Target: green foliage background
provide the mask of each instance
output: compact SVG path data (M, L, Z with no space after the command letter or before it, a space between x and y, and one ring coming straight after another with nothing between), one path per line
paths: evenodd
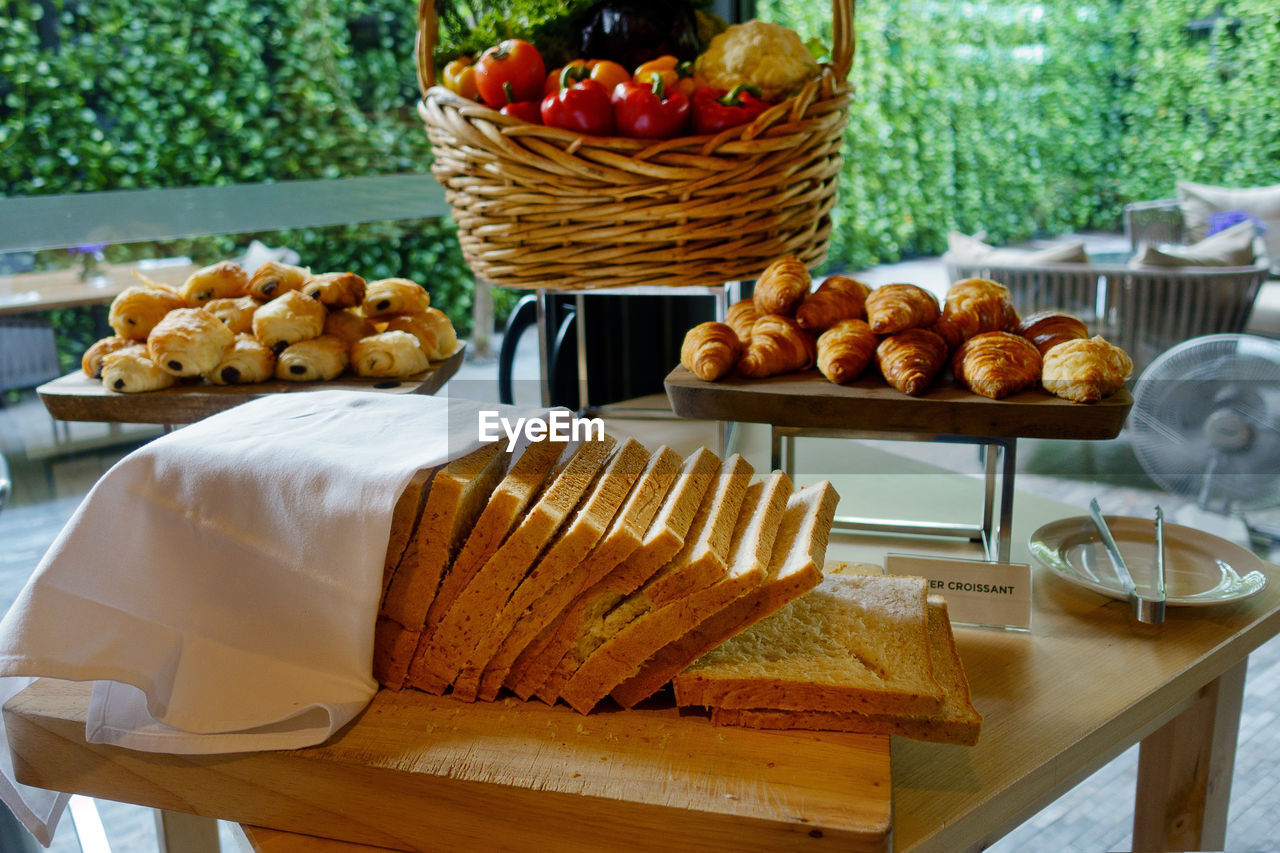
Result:
M1280 19L1271 0L1044 0L1038 3L923 0L865 0L857 6L856 106L849 129L836 235L828 267L852 268L943 250L947 230L986 231L995 242L1075 229L1117 229L1125 201L1170 196L1177 177L1241 186L1280 182ZM0 194L21 195L425 171L431 154L412 106L418 92L412 63L416 4L378 0L0 0ZM108 259L181 251L203 262L226 256L255 236L294 247L315 268L349 268L367 275L419 274L461 327L469 321L472 282L448 223L400 223L199 240L170 246L112 247ZM758 0L759 17L781 21L830 42L830 6L813 0ZM564 5L540 0L510 2L512 20L524 25ZM452 51L470 34L445 32L441 50Z

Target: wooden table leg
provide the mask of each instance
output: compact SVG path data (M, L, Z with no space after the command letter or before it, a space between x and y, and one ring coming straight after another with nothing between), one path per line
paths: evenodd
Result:
M1224 850L1228 807L1247 665L1247 657L1202 689L1191 707L1143 740L1140 747L1133 835L1133 851Z
M157 837L159 850L163 853L217 853L220 849L217 820L197 815L165 810L156 810Z

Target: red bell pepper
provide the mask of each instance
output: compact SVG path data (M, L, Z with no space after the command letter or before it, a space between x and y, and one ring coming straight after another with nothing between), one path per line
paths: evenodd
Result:
M667 90L663 74L653 70L650 82L631 81L618 84L613 91L612 99L615 121L620 134L631 137L664 139L676 137L684 133L688 125L691 107L689 99L679 92Z
M504 106L498 111L502 114L518 118L531 123L541 124L540 103L536 100L514 101L514 91L512 85L508 82L503 85L503 93L507 100Z
M739 84L727 91L721 88L709 87L697 90L692 97L693 126L696 134L714 134L726 129L748 123L769 108L770 104L760 99L761 90L752 84Z
M612 135L614 131L614 117L609 92L598 82L585 76L586 69L569 64L562 71L559 90L542 98L540 110L543 124L550 126L598 136Z

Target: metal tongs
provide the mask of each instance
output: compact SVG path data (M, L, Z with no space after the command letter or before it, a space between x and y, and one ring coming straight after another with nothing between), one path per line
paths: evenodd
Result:
M1146 596L1139 594L1127 566L1101 511L1097 499L1090 501L1090 513L1120 582L1131 603L1135 617L1143 623L1158 624L1164 622L1166 602L1164 531L1163 511L1158 505L1155 510L1156 573L1155 571L1154 595Z

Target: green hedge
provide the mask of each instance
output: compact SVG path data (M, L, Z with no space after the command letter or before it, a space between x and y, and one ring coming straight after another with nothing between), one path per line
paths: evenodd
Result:
M1195 2L1184 0L938 3L934 0L873 0L857 4L856 106L850 123L831 266L853 268L943 250L947 230L986 231L995 242L1085 228L1117 229L1124 202L1171 195L1176 177L1240 185L1280 182L1280 137L1273 130L1280 106L1280 25L1271 1ZM413 67L414 3L372 0L0 0L0 112L0 193L16 195L422 171L430 160L425 136L411 106L418 92ZM314 267L378 270L430 269L437 302L465 326L473 286L448 223L387 223L359 228L300 231L266 238L295 246ZM812 0L758 0L759 14L829 40L830 8ZM182 246L201 262L226 255L232 241L218 238ZM557 4L511 3L516 18ZM112 247L115 261L137 249Z

